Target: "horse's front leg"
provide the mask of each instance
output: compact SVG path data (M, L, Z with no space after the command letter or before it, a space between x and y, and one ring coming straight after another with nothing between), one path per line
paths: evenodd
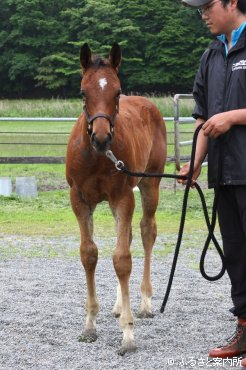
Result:
M135 203L133 193L130 189L129 192L112 206L116 218L117 228L117 245L113 255L113 260L114 266L119 282L117 302L121 305L121 310L119 306L117 308L120 312L120 323L123 333L122 345L118 353L123 356L127 352L136 350L136 347L134 337L134 323L133 316L130 305L129 282L132 265L130 249L131 237L131 224ZM120 293L121 297L118 297Z
M79 224L81 236L80 254L82 263L85 271L87 287L86 310L86 321L84 331L78 340L85 342L93 342L97 339L96 328L96 318L99 308L99 306L96 295L95 278L95 271L97 263L98 255L98 251L96 246L92 239L93 235L93 214L94 208L88 206L82 199L79 193L71 188L71 202L73 210L77 218Z

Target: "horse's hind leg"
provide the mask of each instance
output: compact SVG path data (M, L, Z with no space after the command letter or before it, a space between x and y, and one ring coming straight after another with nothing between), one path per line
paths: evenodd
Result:
M131 233L131 224L134 207L134 197L131 189L126 195L116 202L116 200L110 204L115 214L117 225L117 245L113 255L113 261L115 270L119 281L120 289L118 289L118 295L121 294L121 298L119 299L121 308L120 311L120 325L123 332L123 336L122 345L118 353L123 356L127 352L136 350L136 347L134 339L134 321L130 305L129 282L132 265L130 249Z
M70 197L73 210L76 216L80 227L81 239L80 252L81 260L85 270L87 287L86 310L86 321L84 330L79 340L85 342L92 342L97 339L96 328L96 316L99 310L99 306L96 295L95 280L95 272L98 256L98 251L96 246L92 239L93 229L93 220L92 218L94 209L90 208L81 198L78 192L71 189Z
M141 234L144 250L145 255L144 264L144 268L143 277L141 285L141 291L142 299L140 307L139 317L153 317L151 300L152 296L151 271L151 256L154 243L156 238L157 232L157 228L155 218L155 214L158 203L159 197L159 179L153 178L146 178L141 180L139 187L141 194L142 201L143 215L140 225L141 229Z

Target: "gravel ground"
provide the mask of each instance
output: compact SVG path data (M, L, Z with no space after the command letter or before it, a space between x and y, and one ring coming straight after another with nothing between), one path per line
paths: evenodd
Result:
M79 258L30 258L14 256L10 257L2 256L0 260L1 293L0 308L0 369L9 370L27 369L48 370L82 369L89 370L99 369L104 370L114 369L118 370L205 369L212 367L223 369L240 368L238 359L227 363L220 361L216 363L207 363L207 351L212 346L220 344L235 331L235 320L227 310L231 307L229 282L227 275L217 282L208 282L202 278L196 267L201 252L193 248L183 251L179 259L172 289L165 313L161 314L160 309L171 265L172 255L159 259L153 259L152 272L154 292L153 301L153 310L155 315L153 319L135 319L135 334L138 347L137 352L120 357L116 353L120 345L122 337L117 319L113 318L111 312L116 296L116 280L111 259L102 259L98 261L97 276L97 287L100 309L97 322L98 340L94 344L78 343L78 337L82 331L85 315L84 307L85 289L85 281ZM134 258L131 280L131 295L132 309L136 315L140 302L140 286L143 264L143 258ZM214 273L218 267L218 260L215 252L210 250L207 265ZM65 240L60 244L69 242Z

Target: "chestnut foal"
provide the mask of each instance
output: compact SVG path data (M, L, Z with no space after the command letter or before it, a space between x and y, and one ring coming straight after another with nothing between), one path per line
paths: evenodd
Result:
M159 178L145 178L129 177L117 170L112 162L105 154L109 148L131 171L152 172L158 173L163 172L166 158L166 131L162 116L154 104L146 98L135 96L128 97L121 95L121 87L117 74L121 59L121 51L119 45L115 43L112 47L108 59L92 56L89 46L85 44L81 49L80 58L83 75L81 86L81 91L84 97L84 109L73 129L69 141L67 150L66 171L67 180L70 186L71 205L79 224L81 235L80 253L86 276L87 288L85 329L80 340L91 342L97 340L96 327L96 318L99 308L96 292L95 281L95 272L98 256L97 247L93 240L93 213L98 203L104 201L108 202L116 221L117 235L117 244L113 256L113 262L119 283L117 291L117 299L113 309L114 315L119 318L123 336L122 345L119 351L120 355L136 349L134 337L134 320L130 305L129 286L129 281L132 265L130 246L132 238L132 229L131 225L135 205L134 200L133 187L138 186L141 194L143 214L141 222L141 233L145 256L143 277L141 287L142 299L140 309L140 315L144 317L152 317L151 301L152 289L150 274L151 253L156 236L156 229L155 214L159 197Z

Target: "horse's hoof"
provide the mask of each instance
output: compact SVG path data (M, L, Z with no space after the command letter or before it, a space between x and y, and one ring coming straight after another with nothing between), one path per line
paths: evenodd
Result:
M117 351L118 355L123 356L127 353L136 352L137 348L137 347L135 343L132 343L128 345L124 344L123 344L121 348Z
M92 343L96 341L97 339L97 337L96 330L90 329L91 330L87 330L83 332L79 338L79 342L88 343Z
M112 311L112 313L115 318L119 318L121 314L122 309L121 306L115 305Z
M113 316L116 318L119 318L121 314L122 313L117 312L113 312Z
M151 312L145 310L143 311L142 311L137 314L137 318L143 319L148 318L154 318L154 314Z

